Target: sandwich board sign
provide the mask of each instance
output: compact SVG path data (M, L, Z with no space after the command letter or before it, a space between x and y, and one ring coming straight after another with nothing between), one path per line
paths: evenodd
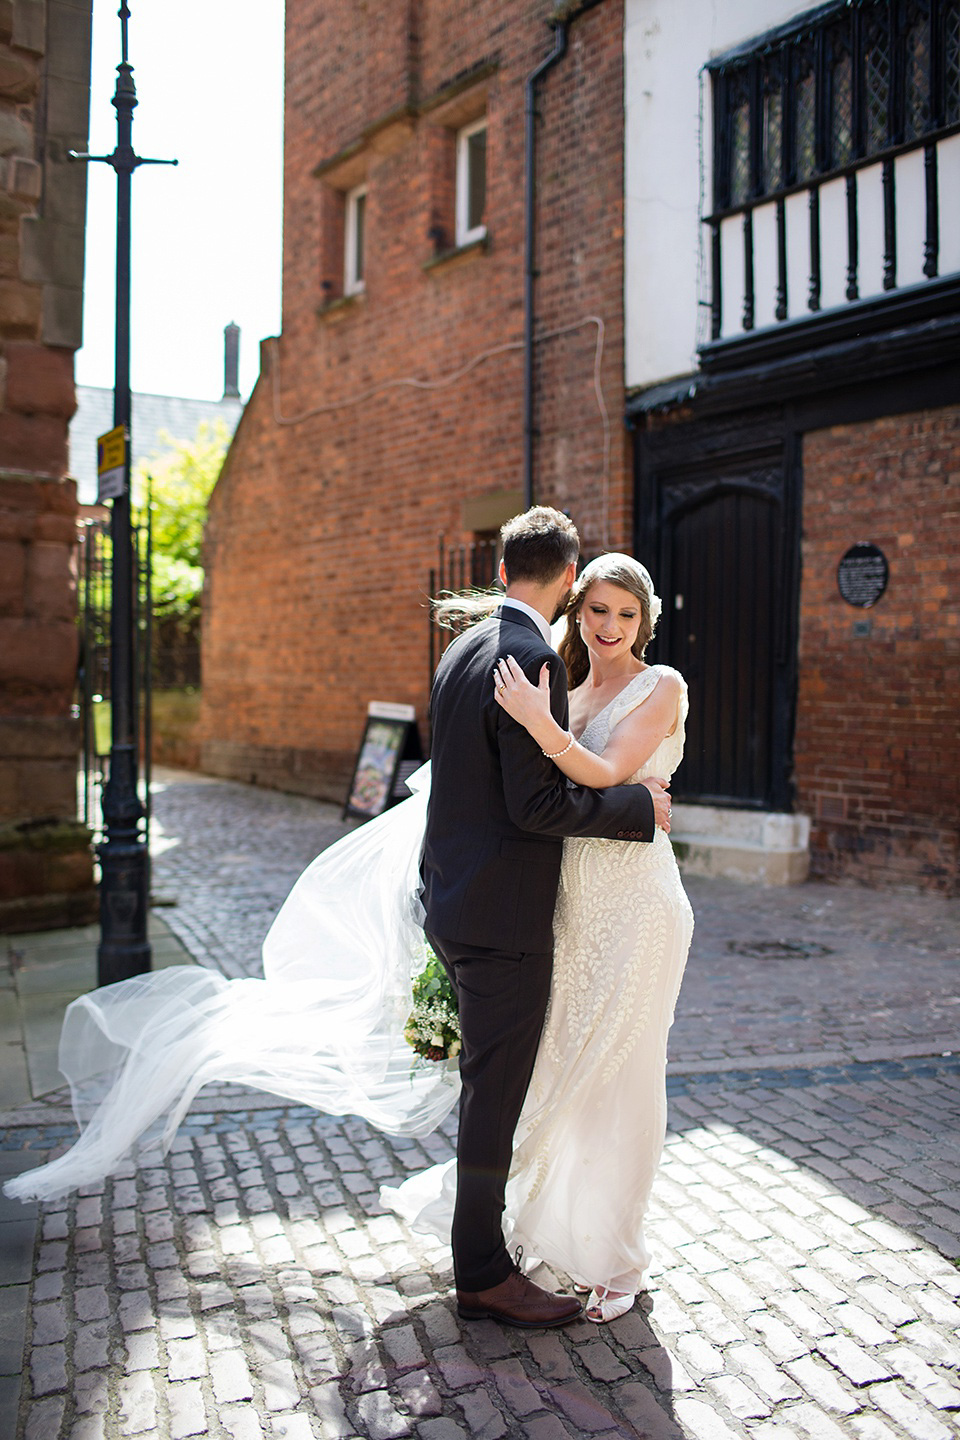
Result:
M125 487L127 444L129 438L125 427L121 425L98 437L97 443L98 503L121 497L124 493Z
M367 718L342 816L373 818L391 806L408 797L405 781L422 763L422 751L416 723L416 714L413 705L374 701L369 703Z

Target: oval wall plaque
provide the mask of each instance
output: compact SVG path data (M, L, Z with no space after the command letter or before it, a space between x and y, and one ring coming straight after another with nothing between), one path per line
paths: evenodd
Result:
M867 608L875 604L882 596L887 586L889 575L888 561L882 551L872 543L860 542L850 547L840 560L837 571L837 583L842 598L850 604L862 608Z

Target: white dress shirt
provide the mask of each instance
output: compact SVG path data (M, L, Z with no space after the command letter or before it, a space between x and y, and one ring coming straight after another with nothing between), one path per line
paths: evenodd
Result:
M550 625L541 613L521 600L511 597L504 597L501 603L501 608L508 607L513 607L533 619L546 644L553 648Z

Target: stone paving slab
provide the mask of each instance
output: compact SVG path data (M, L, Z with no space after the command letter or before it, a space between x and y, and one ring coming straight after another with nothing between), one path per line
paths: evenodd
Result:
M0 968L0 1107L18 1106L61 1089L64 1081L57 1064L60 1032L65 1009L72 1000L96 987L99 927L91 925L68 930L4 935L0 952L7 963ZM152 911L147 922L154 969L191 963L191 956L167 926L161 914Z

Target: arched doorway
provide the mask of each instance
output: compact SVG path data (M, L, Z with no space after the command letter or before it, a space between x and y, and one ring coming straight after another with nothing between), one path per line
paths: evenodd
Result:
M675 798L690 803L779 811L791 809L791 786L798 534L795 527L788 459L781 438L752 453L711 445L703 452L704 433L684 435L679 425L666 434L638 436L637 555L650 560L665 607L650 658L674 665L688 679L691 705L685 758L674 785Z

